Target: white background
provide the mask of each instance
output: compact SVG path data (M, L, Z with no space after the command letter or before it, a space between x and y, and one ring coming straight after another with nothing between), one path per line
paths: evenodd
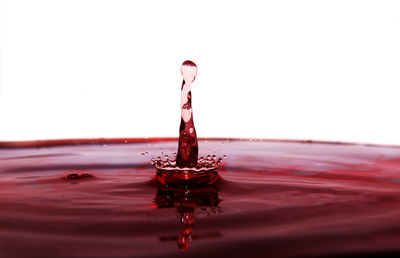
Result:
M18 140L66 138L178 136L180 118L179 99L181 82L180 65L187 58L197 63L199 72L192 88L194 119L199 137L238 137L304 139L394 144L400 144L400 72L400 1L231 1L183 1L59 0L3 0L1 4L0 140Z

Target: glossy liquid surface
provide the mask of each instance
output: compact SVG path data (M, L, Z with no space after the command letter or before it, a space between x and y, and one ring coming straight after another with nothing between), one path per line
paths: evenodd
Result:
M400 147L321 143L265 141L199 140L200 155L206 155L215 151L217 155L228 155L218 170L222 179L212 186L188 189L158 187L151 184L156 170L149 164L149 158L160 155L160 148L166 155L176 152L177 139L94 141L72 141L46 142L23 148L12 148L15 144L0 143L0 257L262 257L295 257L376 256L393 255L400 251Z

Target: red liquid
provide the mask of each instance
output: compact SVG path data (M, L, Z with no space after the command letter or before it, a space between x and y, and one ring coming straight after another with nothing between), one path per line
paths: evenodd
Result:
M94 140L56 141L33 143L0 144L0 257L175 257L180 255L187 257L282 257L388 256L400 253L400 147L300 142L211 140L206 142L199 140L200 156L212 151L228 156L218 171L222 179L209 187L186 189L157 187L151 183L155 170L148 162L149 157L158 156L160 147L167 154L175 152L177 139L165 141L161 139L141 140ZM140 154L146 151L150 154L144 157ZM69 179L68 174L76 174Z
M176 166L181 167L186 167L191 168L197 166L198 154L198 145L196 132L193 119L193 114L191 100L191 85L195 78L197 74L197 66L191 61L188 60L182 63L181 72L184 79L182 84L181 93L181 118L179 140L177 155L176 160Z
M152 163L157 170L154 180L155 184L172 187L196 187L212 184L219 179L217 171L218 165L222 159L217 160L215 154L212 159L207 159L201 158L198 161L198 152L199 152L197 136L194 124L191 98L191 86L197 75L197 66L193 61L185 60L181 67L181 73L183 77L183 81L181 89L181 117L180 130L176 159L171 161L167 157L165 161L159 157L157 160L153 158Z

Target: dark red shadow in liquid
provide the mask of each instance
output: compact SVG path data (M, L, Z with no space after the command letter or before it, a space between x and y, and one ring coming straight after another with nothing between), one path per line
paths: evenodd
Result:
M219 190L217 186L210 186L190 189L165 187L159 186L157 192L155 202L158 208L175 208L179 214L179 219L182 225L182 228L177 236L160 236L160 242L172 241L176 241L178 248L182 251L189 249L192 240L203 239L218 238L222 236L221 232L215 231L198 234L194 234L195 218L196 217L195 208L204 210L209 209L213 211L217 208L221 201L218 195Z

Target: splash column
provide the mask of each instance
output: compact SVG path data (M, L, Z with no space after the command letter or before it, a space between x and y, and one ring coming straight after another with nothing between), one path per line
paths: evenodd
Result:
M182 63L181 69L181 73L183 77L183 81L181 89L181 119L180 128L179 143L177 155L176 160L176 165L179 167L194 167L197 165L198 155L198 144L196 132L193 119L193 114L191 100L191 86L197 74L197 67L195 63L191 61L187 60Z

